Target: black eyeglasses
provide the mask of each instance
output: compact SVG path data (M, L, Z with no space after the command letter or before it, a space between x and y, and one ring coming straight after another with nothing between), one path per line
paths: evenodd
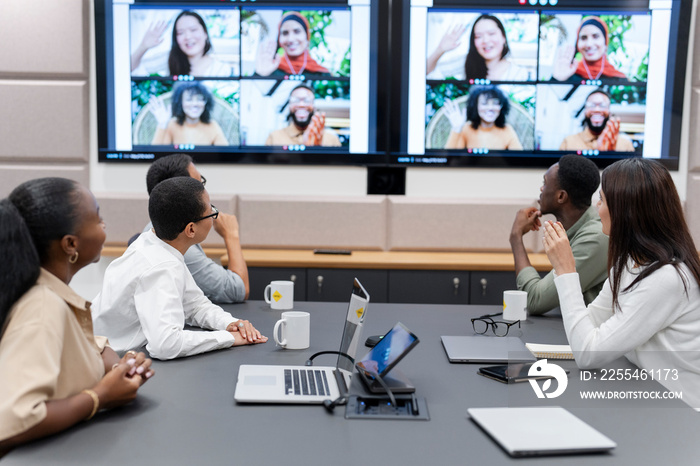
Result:
M496 321L491 318L493 317L502 315L502 313L495 313L497 314L485 315L476 318L472 318L471 321L474 332L478 334L485 334L490 326L494 335L501 337L503 337L507 335L511 326L516 325L517 324L520 329L520 320L512 322Z
M193 223L196 223L200 221L212 217L210 218L216 219L218 218L219 212L217 208L213 205L211 205L211 210L212 208L213 213L194 220Z
M207 180L204 176L200 174L201 182L203 186L206 186Z

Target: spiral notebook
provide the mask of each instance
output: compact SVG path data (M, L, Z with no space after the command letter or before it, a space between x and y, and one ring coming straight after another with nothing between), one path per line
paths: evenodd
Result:
M525 343L526 348L531 351L533 355L539 359L568 359L573 360L574 356L571 347L567 345L537 344L539 343Z

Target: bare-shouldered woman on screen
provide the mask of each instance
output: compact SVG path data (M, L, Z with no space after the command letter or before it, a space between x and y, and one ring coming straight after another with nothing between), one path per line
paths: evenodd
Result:
M210 52L212 48L206 24L200 15L193 11L185 10L176 17L172 31L172 44L168 59L168 65L169 75L181 75L227 77L234 75L232 67L214 58ZM163 35L167 27L167 22L159 21L150 25L141 42L131 56L131 70L133 75L146 75L150 74L140 66L144 55L163 41Z
M99 259L105 236L104 223L100 217L97 203L90 191L73 181L61 178L43 178L26 182L14 189L8 197L0 202L0 272L3 288L0 300L0 455L19 444L62 431L79 422L91 418L99 409L115 407L130 402L136 397L138 388L154 374L150 361L143 353L129 352L121 358L108 346L105 338L93 336L90 305L67 285L79 270Z
M207 88L197 81L179 83L173 88L171 110L166 106L158 96L153 98L153 112L157 122L157 128L151 144L157 145L184 144L205 145L228 145L228 141L219 124L213 119L211 114L214 106L214 98Z
M464 67L465 71L464 80L487 79L493 81L526 81L530 79L528 71L512 62L508 57L510 52L505 29L502 23L496 16L484 14L476 18L470 34L469 50L467 54ZM430 74L435 70L439 61L443 54L458 47L460 43L460 38L466 29L466 25L457 25L448 30L443 37L434 52L428 57L426 74Z
M497 150L522 150L522 145L513 127L505 121L510 109L509 100L497 86L471 86L465 110L460 110L458 104L453 101L445 101L445 114L451 124L451 130L444 149L465 149L483 148Z
M560 224L546 221L543 238L545 250L556 272L555 284L558 292L566 334L580 368L599 368L624 355L641 369L669 371L670 375L656 378L671 391L682 391L682 399L696 409L700 407L700 259L686 222L679 197L668 170L658 161L634 157L615 162L603 171L598 209L604 234L609 235L608 264L608 277L598 297L586 307L582 295L574 260L566 233Z

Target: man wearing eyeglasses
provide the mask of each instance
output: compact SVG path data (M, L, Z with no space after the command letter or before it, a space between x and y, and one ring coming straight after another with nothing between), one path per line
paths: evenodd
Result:
M626 135L620 133L620 118L610 116L611 98L605 91L599 89L592 92L587 98L584 107L583 131L566 137L560 146L560 150L591 150L608 151L631 152L636 151L632 142Z
M214 230L223 238L229 258L228 270L210 259L199 244L194 245L184 254L185 262L196 283L208 298L215 303L232 303L241 302L247 299L249 294L249 282L247 265L243 256L240 241L239 226L237 218L233 215L221 212L214 223ZM166 179L181 176L190 177L201 182L206 187L206 180L194 165L190 156L186 154L173 154L158 159L150 166L146 178L147 189L149 196L157 184ZM143 231L149 231L153 225L149 224Z
M289 113L287 118L290 122L288 126L282 129L271 132L268 137L265 144L269 146L277 146L298 145L335 147L342 146L338 137L333 131L325 128L325 114L315 110L315 96L313 90L307 86L302 84L293 89L288 100Z
M234 346L267 342L267 338L247 321L235 318L211 302L196 284L185 264L184 255L186 251L206 238L219 212L211 205L209 195L200 181L187 177L174 177L161 182L152 190L149 200L149 214L154 228L140 235L122 256L111 263L105 272L102 290L92 305L94 331L108 337L112 347L119 352L144 348L155 359L171 359ZM209 330L204 332L184 329L185 324Z

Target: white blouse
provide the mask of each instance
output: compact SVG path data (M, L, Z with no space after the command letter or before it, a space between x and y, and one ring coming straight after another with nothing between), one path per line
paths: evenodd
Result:
M566 333L579 368L591 368L600 367L624 355L631 362L644 369L678 369L678 380L659 380L668 390L683 391L683 400L696 409L700 408L700 287L684 264L680 268L688 288L686 293L683 279L676 268L671 265L666 265L649 275L628 292L622 292L644 268L627 267L622 275L618 299L620 307L613 312L611 283L607 279L598 297L587 308L584 303L577 273L564 274L555 279Z

